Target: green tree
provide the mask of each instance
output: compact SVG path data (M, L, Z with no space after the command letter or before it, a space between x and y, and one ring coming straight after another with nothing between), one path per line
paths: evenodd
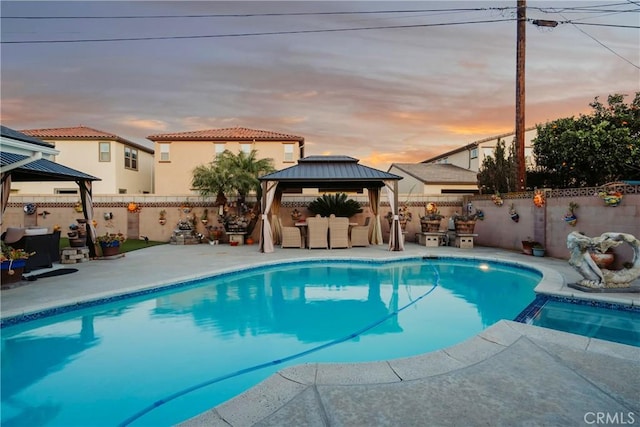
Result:
M258 178L263 175L275 171L271 159L257 159L257 150L252 150L249 154L242 152L236 153L226 150L207 165L199 165L193 171L192 188L198 191L200 195L205 196L216 194L217 198L216 202L226 203L226 195L235 191L242 199L251 192L255 191L259 201L261 196L261 188Z
M486 194L491 193L505 193L516 190L516 165L514 153L514 145L511 144L508 155L505 158L506 152L505 143L500 139L498 139L493 155L485 157L477 175L478 179L478 184L482 192Z
M625 104L624 99L625 95L615 94L608 97L607 105L603 105L597 98L589 105L594 109L591 114L577 117L563 118L537 126L537 136L533 141L533 150L539 172L546 177L545 185L554 188L597 186L623 179L640 179L640 92L636 92L633 102Z

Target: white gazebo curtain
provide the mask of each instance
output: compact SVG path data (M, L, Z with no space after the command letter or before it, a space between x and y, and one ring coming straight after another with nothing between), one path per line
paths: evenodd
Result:
M383 239L382 234L380 212L380 188L376 187L377 188L368 188L368 196L369 200L370 208L374 216L373 227L371 228L369 237L371 244L379 245L383 244Z
M76 181L80 189L81 200L84 216L86 220L87 230L87 244L91 257L95 257L97 255L96 248L96 230L93 224L93 218L92 187L92 182L88 180Z
M404 238L400 224L399 218L397 197L398 197L397 181L389 182L391 181L385 181L385 187L389 203L393 214L393 218L390 229L389 248L390 251L400 251L404 250ZM393 185L393 188L390 186Z
M2 222L2 218L4 217L4 213L8 204L8 199L10 194L11 186L11 175L8 171L2 174L1 179L2 189L1 202L0 225Z
M269 213L275 196L278 183L277 181L267 181L264 183L263 194L263 199L261 228L260 243L259 248L260 252L269 253L274 252L274 246L271 225L269 219Z

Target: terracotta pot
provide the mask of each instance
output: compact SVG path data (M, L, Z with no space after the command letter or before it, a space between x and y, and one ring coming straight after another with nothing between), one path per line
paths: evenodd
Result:
M102 253L104 257L113 256L118 255L120 252L120 247L119 245L115 246L109 246L101 245Z
M26 264L26 260L23 259L19 260L14 260L13 262L5 261L2 262L1 271L1 283L4 284L11 283L15 283L21 281L23 271ZM8 268L11 263L11 269Z
M598 267L608 269L614 263L615 259L615 252L598 253L600 252L590 252L590 255Z

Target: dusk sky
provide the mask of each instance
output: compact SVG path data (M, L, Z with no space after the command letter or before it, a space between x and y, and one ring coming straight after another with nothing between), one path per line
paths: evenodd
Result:
M161 2L142 1L64 2L1 1L1 122L15 130L83 125L109 132L149 146L148 135L239 126L298 135L306 139L305 155L337 154L358 157L363 164L385 170L394 162L418 162L477 140L515 130L516 1L314 2L233 1ZM627 103L640 88L640 2L634 0L592 1L528 1L527 18L560 21L556 28L541 28L529 22L526 28L526 127L591 111L589 104L597 95L604 103L609 94L627 94ZM83 17L79 19L17 19L21 17L63 17ZM73 43L11 43L15 42L81 40ZM130 39L134 38L166 38L150 40L86 41L98 39ZM372 28L376 29L315 32L307 31ZM271 16L201 16L267 14ZM327 12L361 12L336 14Z

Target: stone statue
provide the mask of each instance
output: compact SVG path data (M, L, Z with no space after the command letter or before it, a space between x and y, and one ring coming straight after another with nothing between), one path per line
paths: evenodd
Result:
M630 287L633 281L640 277L640 241L630 234L610 232L604 233L598 237L591 238L577 232L571 232L567 238L567 246L571 253L571 257L568 262L573 267L585 278L578 283L584 287L595 288L623 288ZM631 267L618 270L601 269L590 256L590 252L597 251L604 253L610 248L618 246L623 243L627 243L632 247L634 254Z

